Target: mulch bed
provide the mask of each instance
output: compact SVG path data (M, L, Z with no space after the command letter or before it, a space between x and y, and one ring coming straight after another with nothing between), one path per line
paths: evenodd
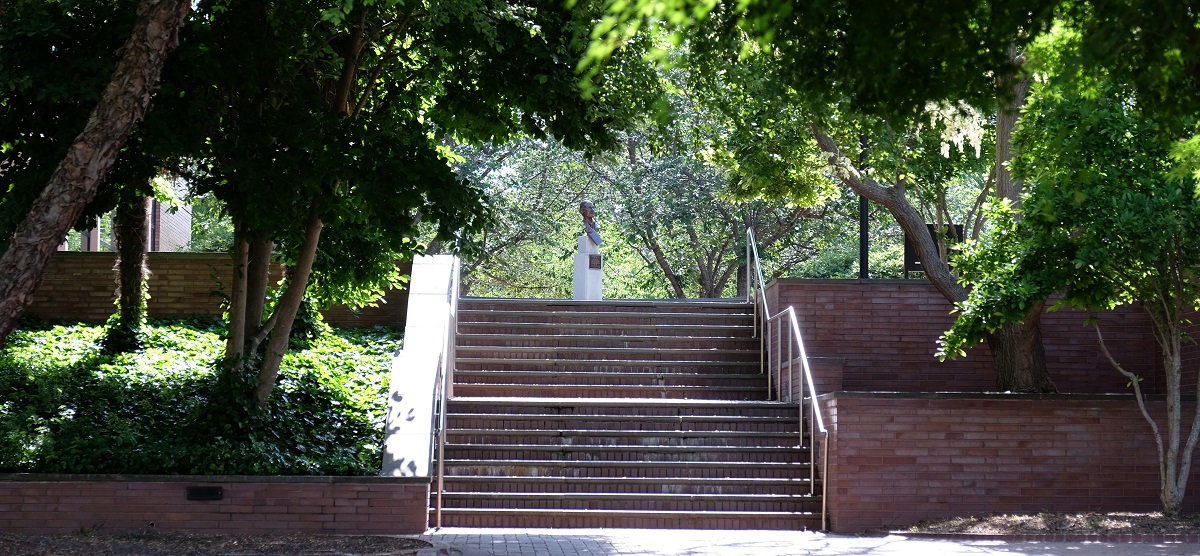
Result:
M0 532L0 554L8 556L414 556L419 550L433 545L423 540L403 537L351 535L210 535L155 531L121 534L98 532L46 535Z

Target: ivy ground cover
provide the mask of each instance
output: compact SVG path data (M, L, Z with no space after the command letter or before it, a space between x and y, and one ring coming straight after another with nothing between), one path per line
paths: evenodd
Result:
M391 329L330 329L300 342L286 356L275 392L265 405L253 402L254 371L238 374L221 369L224 325L214 319L151 323L147 328L144 348L137 353L105 354L100 346L103 325L29 325L15 332L0 355L0 472L165 474L326 475L374 475L380 471L389 361L400 348L401 334Z

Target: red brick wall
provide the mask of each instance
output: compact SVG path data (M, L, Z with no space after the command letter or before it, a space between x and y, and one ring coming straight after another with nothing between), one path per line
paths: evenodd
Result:
M206 533L420 534L428 528L429 481L375 477L156 477L0 475L0 530L39 533L69 533L83 530L130 531L148 528ZM219 501L187 501L187 486L222 486L225 498Z
M922 519L986 514L1090 511L1159 511L1157 455L1151 432L1132 398L1073 395L1033 396L969 394L917 395L870 393L835 393L822 398L832 435L829 465L826 474L831 525L835 532L852 533L869 529L903 527ZM1184 511L1200 511L1200 471L1193 467ZM1153 412L1162 413L1163 403L1153 404ZM1191 416L1194 405L1189 403L1185 415Z
M985 344L969 350L966 357L940 363L935 356L937 339L953 324L952 306L927 282L915 280L814 280L784 279L772 284L767 294L773 312L794 305L809 356L844 359L842 386L846 391L949 392L975 392L996 390L990 352ZM1113 369L1099 350L1093 329L1083 326L1085 313L1067 310L1044 314L1042 326L1048 368L1060 392L1086 393L1127 392L1126 380ZM1144 384L1151 392L1159 388L1157 349L1145 314L1134 307L1125 307L1101 315L1101 325L1111 352L1125 367L1148 377Z
M116 254L108 252L57 252L51 259L33 303L26 312L45 318L103 322L115 311L116 281L114 267ZM151 317L189 316L197 314L220 315L222 297L215 292L228 294L232 268L229 255L221 254L151 252L147 257L150 270L148 312ZM352 311L343 306L336 306L322 312L327 322L337 326L365 327L380 325L404 327L407 308L407 294L405 290L393 290L388 292L378 306ZM401 272L408 273L411 267L406 263ZM276 269L273 278L278 279L280 272Z
M1198 387L1197 380L1200 373L1200 313L1192 311L1188 317L1193 323L1185 328L1188 338L1184 340L1182 351L1182 386L1184 394L1196 393Z

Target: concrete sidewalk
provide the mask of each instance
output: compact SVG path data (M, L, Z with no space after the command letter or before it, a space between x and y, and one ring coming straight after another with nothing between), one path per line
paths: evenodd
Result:
M491 529L445 528L419 537L434 543L434 548L421 551L418 556L747 556L839 555L862 556L940 556L945 555L1098 556L1136 555L1155 556L1200 555L1200 545L1176 543L1140 543L1016 542L976 540L912 539L902 536L858 537L809 532L611 529Z

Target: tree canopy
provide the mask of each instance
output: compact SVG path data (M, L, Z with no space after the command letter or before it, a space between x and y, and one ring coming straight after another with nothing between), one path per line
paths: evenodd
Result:
M580 89L574 70L587 45L587 34L600 8L590 3L565 9L559 2L538 0L489 3L470 0L443 2L280 0L207 0L197 2L154 108L121 161L142 160L187 177L197 193L213 193L235 221L235 280L231 294L230 360L253 363L260 346L266 346L257 387L260 402L269 395L293 319L306 295L319 303L367 303L399 280L394 262L421 252L419 225L436 225L438 240L453 242L483 227L489 216L479 188L455 174L445 142L502 142L519 134L555 138L575 148L597 148L614 145L614 130L646 111L658 92L636 44L596 75L602 86L588 96ZM87 58L109 36L94 23L106 9L116 19L130 16L128 3L60 1L43 10L34 1L9 5L0 55L24 56L15 46L24 35L51 28L44 21L78 30L79 52L44 60L47 73L69 75L69 64ZM12 130L26 135L4 140L5 181L17 175L35 186L46 174L32 163L55 158L51 153L33 158L37 121ZM88 106L87 92L55 89L61 78L31 84L15 69L4 77L4 117L21 121L21 93L64 96L75 106ZM289 276L270 312L266 267L275 256L289 266ZM42 102L35 113L66 130L77 124L65 110Z

